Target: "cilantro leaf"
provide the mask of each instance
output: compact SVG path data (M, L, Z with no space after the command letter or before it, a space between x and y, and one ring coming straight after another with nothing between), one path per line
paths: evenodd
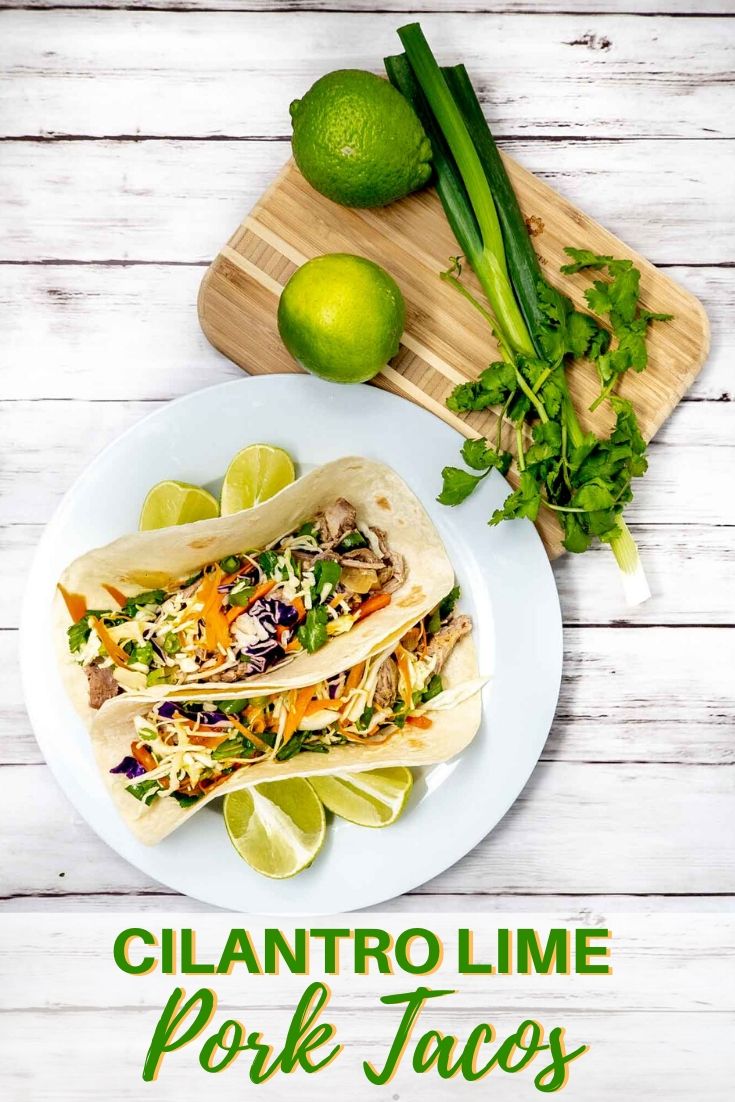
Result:
M485 471L496 467L502 474L506 474L511 462L512 456L508 451L497 451L491 448L483 438L466 440L461 450L461 454L467 465L476 470Z
M259 566L266 578L275 578L277 571L278 552L272 550L268 550L260 553L257 557L257 561Z
M127 598L126 602L121 611L125 616L134 617L139 607L150 605L158 605L162 604L165 598L165 591L161 589L157 589L140 593L132 597Z
M309 653L313 653L325 645L328 639L327 626L329 615L326 606L320 606L308 610L305 621L297 630L297 638L301 644Z
M567 248L566 252L574 258L574 263L562 266L562 272L576 272L585 269L606 270L609 280L595 280L592 286L585 291L585 298L590 309L599 316L608 316L616 347L610 348L610 339L600 336L605 330L599 330L599 334L590 338L586 355L595 361L601 385L600 395L589 409L594 410L604 398L609 396L622 375L631 368L638 373L646 369L648 361L646 342L647 330L652 321L668 321L673 316L640 308L640 272L629 259L614 259L608 256L594 254L587 250Z
M481 411L490 407L503 405L511 394L516 390L517 382L513 365L502 361L497 361L481 372L477 380L458 385L449 396L446 403L448 408L455 412Z
M88 610L78 621L67 629L68 642L69 648L72 653L78 652L88 640L91 633L92 627L90 622L91 618L104 618L109 622L111 621L117 623L119 619L115 614L111 614L104 611L96 610Z
M339 582L341 574L341 567L339 563L330 559L318 559L314 565L314 571L315 583L313 589L314 598L319 602L326 601L335 590Z
M461 595L461 590L459 585L455 585L449 592L440 602L438 606L439 615L441 621L447 620L452 613Z
M419 700L415 703L426 703L433 699L443 691L443 682L439 674L433 674L430 678L426 686L423 691L419 693Z
M357 726L358 730L363 731L368 728L373 717L375 710L373 706L367 706L357 721Z
M547 460L560 456L562 443L562 432L560 424L554 421L549 421L545 423L537 423L532 430L532 435L534 442L526 451L525 460L527 466L533 466Z
M485 476L481 475L475 476L460 468L450 467L445 467L442 471L443 486L436 500L441 504L453 506L460 504L473 492Z
M536 521L541 502L541 490L532 473L527 470L521 474L519 487L505 499L502 507L494 511L488 523L492 526L499 524L502 520L526 517L532 521Z
M592 541L592 536L585 529L577 514L572 513L560 514L565 536L563 542L565 549L573 553L583 553L588 549Z
M573 259L573 263L563 265L560 270L565 274L573 274L585 269L600 269L605 267L613 258L609 256L596 254L587 249L580 249L572 247L565 247L564 252Z
M602 480L598 479L587 483L576 492L572 499L572 507L581 508L589 512L610 509L614 504L614 498L609 488Z

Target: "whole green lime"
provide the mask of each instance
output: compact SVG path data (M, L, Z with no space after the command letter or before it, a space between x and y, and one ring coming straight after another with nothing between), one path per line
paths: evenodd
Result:
M336 253L321 256L308 261L291 276L282 293L278 309L278 326L281 337L289 352L311 373L328 380L343 383L363 382L369 380L397 353L405 319L405 304L399 287L386 271L372 261L349 254Z
M390 83L367 71L348 69L330 73L317 80L303 98L292 102L290 108L293 125L292 147L295 160L304 177L319 192L340 204L352 207L384 206L425 185L431 174L431 145L415 112L408 102Z

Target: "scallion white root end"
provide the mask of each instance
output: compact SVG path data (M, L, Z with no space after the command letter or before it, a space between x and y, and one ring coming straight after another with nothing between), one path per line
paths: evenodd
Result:
M647 578L640 558L637 546L626 524L621 518L619 522L619 534L612 540L610 544L620 571L626 603L630 606L642 604L652 596Z

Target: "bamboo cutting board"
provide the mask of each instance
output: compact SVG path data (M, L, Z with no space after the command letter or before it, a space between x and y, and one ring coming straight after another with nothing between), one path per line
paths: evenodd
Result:
M276 323L277 298L292 272L309 258L328 252L349 252L367 257L385 267L399 284L406 300L407 320L399 354L374 380L374 384L418 403L466 436L494 436L498 418L491 410L459 417L446 409L445 400L456 384L473 378L498 356L496 342L476 309L438 276L459 250L433 188L416 194L385 209L355 210L339 206L312 190L290 160L205 273L197 305L202 329L212 344L250 374L263 374L301 371L280 341ZM618 392L633 401L644 437L650 440L692 383L706 359L709 345L709 322L699 301L509 157L504 158L546 275L584 310L583 290L590 285L590 273L559 276L565 246L587 247L599 253L631 258L641 271L641 303L649 309L675 314L671 323L654 323L649 332L649 367L640 376L628 371ZM571 390L584 427L606 435L614 420L604 407L591 416L585 412L598 392L597 374L591 364L577 363L569 372ZM542 508L537 525L551 558L562 552L556 519ZM474 274L464 265L462 281L482 299ZM508 444L512 430L505 425L504 440Z

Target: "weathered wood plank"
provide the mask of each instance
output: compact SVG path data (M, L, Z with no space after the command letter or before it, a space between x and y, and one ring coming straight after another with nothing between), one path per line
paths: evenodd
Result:
M565 660L558 710L541 760L588 762L635 762L735 764L735 746L731 735L735 726L735 706L728 675L735 666L735 633L731 629L658 627L647 630L567 627L565 633ZM14 631L0 631L0 699L4 700L0 726L0 764L39 764L44 760L32 732L21 697Z
M309 12L333 12L336 6L333 0L136 0L135 7L138 11L155 10L176 13L205 9L209 11L298 13ZM451 7L455 12L503 14L557 14L562 11L566 14L600 14L600 2L595 0L454 0ZM730 13L729 0L698 0L695 14L693 0L604 0L605 14L660 15L726 15ZM442 0L345 0L338 9L346 14L367 12L400 13L416 14L426 12L442 12L445 6ZM89 8L96 10L130 8L132 0L0 0L0 10L21 8L37 11L58 8L83 10ZM607 49L602 42L579 41L573 44L595 49Z
M44 524L70 484L105 444L163 403L151 402L104 402L41 400L33 401L0 402L0 433L6 447L6 461L0 473L0 487L5 523ZM684 517L687 524L712 525L735 524L735 499L731 493L735 445L735 402L683 402L649 448L650 467L646 476L638 482L636 498L626 514L633 523L682 525ZM172 477L191 477L187 473L171 471Z
M288 132L288 104L325 71L339 67L380 68L382 56L399 50L395 14L302 13L296 34L285 17L271 13L205 12L179 13L81 10L45 12L41 30L36 11L3 12L4 68L0 81L6 134L83 134L224 135L283 134ZM726 109L733 43L728 19L646 19L624 15L490 15L441 12L421 20L442 61L463 60L473 74L482 96L494 105L491 114L498 134L546 133L567 135L574 133L692 137L732 134L733 112Z
M204 269L197 266L135 265L128 267L92 265L0 265L0 305L4 336L0 357L4 397L19 399L58 398L167 400L239 375L233 364L213 349L200 330L196 314L196 297ZM686 397L706 400L734 397L732 365L735 348L735 281L729 268L669 268L668 273L703 301L710 319L712 338L710 357Z
M730 568L735 548L735 528L715 525L708 527L693 524L657 525L634 524L633 529L652 589L651 600L632 609L622 605L619 579L607 547L594 547L584 555L559 559L554 564L554 573L560 596L566 626L603 625L685 625L731 626L735 620L735 575ZM29 564L42 531L42 525L0 525L0 553L3 559L5 583L0 598L0 629L15 628L19 624L21 599Z
M721 914L729 902L721 896L691 895L565 895L535 894L433 895L424 893L419 895L405 895L370 909L363 913L450 914L454 916L459 912L486 916L490 907L493 914L524 913L539 915L553 914L566 922L587 922L591 925L603 926L609 913L644 914L654 909L655 914ZM21 913L86 914L140 914L170 915L173 923L175 916L222 912L218 909L188 897L154 888L148 891L137 890L130 894L124 892L112 894L103 893L36 895L0 898L0 916Z
M0 191L7 199L0 211L0 260L123 260L209 262L254 204L289 156L288 141L100 141L5 142L0 160ZM701 141L573 140L566 133L557 140L502 140L504 150L656 264L702 264L729 262L735 251L735 219L730 198L730 143L720 140Z
M529 893L529 884L535 892L554 894L706 894L735 893L735 871L732 864L732 796L735 779L735 767L622 764L540 763L518 801L491 835L458 864L420 889L429 894ZM6 851L0 872L0 896L134 892L155 887L146 876L110 851L94 834L60 792L45 766L4 766L0 772L7 816L14 825L14 844ZM559 854L573 854L575 859L559 861Z

